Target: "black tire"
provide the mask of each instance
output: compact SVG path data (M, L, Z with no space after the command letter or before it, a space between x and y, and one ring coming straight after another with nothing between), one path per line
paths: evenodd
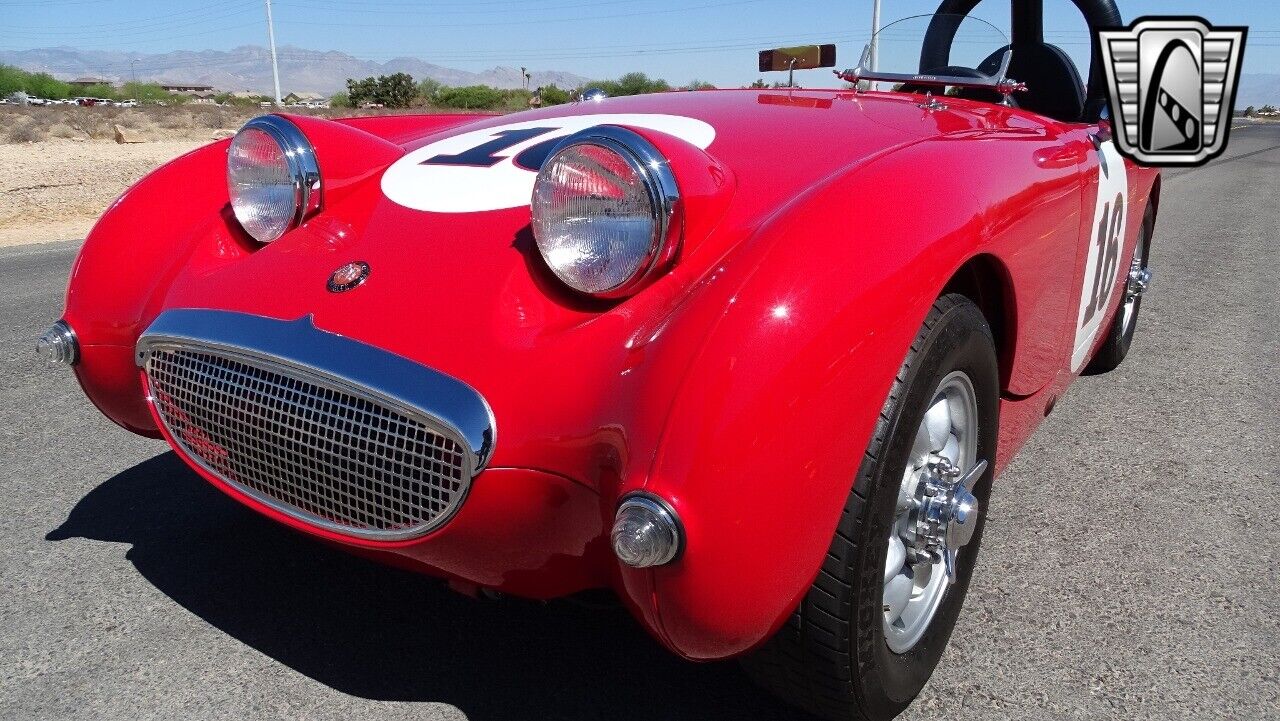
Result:
M937 300L914 341L890 391L852 487L829 550L815 583L776 636L743 660L743 666L754 681L787 702L820 717L837 721L893 719L912 702L932 673L948 641L964 600L982 535L984 516L980 516L973 539L959 553L956 582L949 588L923 638L906 653L896 654L887 647L882 626L883 581L889 531L912 441L935 390L945 376L958 369L969 375L978 399L978 457L994 461L997 437L999 384L996 351L990 328L979 308L964 296L951 294ZM989 469L973 490L985 509L993 473Z
M1142 300L1141 295L1134 300L1134 307L1131 321L1126 327L1124 315L1124 302L1123 298L1105 338L1095 354L1083 371L1083 375L1097 375L1109 372L1117 368L1124 360L1130 350L1137 326ZM1144 266L1150 263L1151 238L1154 224L1154 208L1148 205L1139 233L1139 237L1134 249L1142 249ZM1127 284L1129 265L1123 268L1121 281Z

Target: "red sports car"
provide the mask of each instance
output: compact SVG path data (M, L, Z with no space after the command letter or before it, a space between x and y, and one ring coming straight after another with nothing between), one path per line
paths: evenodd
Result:
M270 114L157 170L118 199L91 233L72 271L64 316L39 343L49 360L70 365L96 407L126 430L165 439L194 470L234 499L282 524L366 555L443 577L461 591L491 590L540 599L611 588L660 643L689 660L741 656L753 677L791 702L827 718L889 718L904 709L929 677L954 626L973 570L992 482L1080 372L1110 370L1123 360L1135 332L1161 178L1119 156L1110 137L1104 73L1096 57L1087 84L1065 52L1045 42L1038 1L1014 0L1011 38L968 16L977 0L946 0L937 14L886 28L845 78L850 90L750 89L600 98L506 116L387 116L336 120ZM1111 0L1075 0L1093 29L1122 24ZM895 44L910 36L906 65L892 68ZM789 48L776 57L819 57Z

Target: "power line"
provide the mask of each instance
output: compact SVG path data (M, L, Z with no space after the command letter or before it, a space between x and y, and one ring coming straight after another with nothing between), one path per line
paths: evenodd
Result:
M672 46L625 46L619 47L591 46L576 50L531 52L525 49L434 51L430 60L437 63L518 61L532 57L540 62L563 60L658 56L708 53L758 49L762 45L790 42L816 41L855 42L860 38L816 33L810 36L793 33L783 37L749 39L745 42ZM243 66L244 62L252 59L240 57L220 59L203 55L182 61L153 58L136 60L138 69L145 73L157 73L197 67L216 68L231 68ZM413 50L376 53L342 53L353 60L381 65L388 60L404 57L421 60ZM80 72L91 66L116 70L122 74L129 65L130 60L122 59L116 63L91 62L75 65L42 65L44 69L56 72ZM278 50L278 57L285 60L306 62L315 59L321 52L287 48ZM1264 44L1265 47L1280 47L1276 44Z
M492 61L524 58L533 55L539 60L588 59L605 57L680 54L759 49L762 45L804 41L809 39L842 42L849 38L822 33L811 36L792 34L780 37L764 38L744 38L745 42L672 46L589 46L573 51L544 51L538 54L519 49L488 51L437 51L432 60L436 62L455 62ZM173 69L200 67L218 68L242 66L246 59L241 57L221 59L202 57L180 61L166 60L157 58L121 60L115 63L93 63L99 67L123 69L132 61L144 72L161 72ZM404 57L418 58L410 51L365 54L345 54L353 60L381 64L374 56L379 56L388 60ZM285 60L310 61L320 55L320 51L294 50L278 49L278 58ZM84 68L79 65L44 65L47 69L59 72L77 72Z
M256 27L259 23L246 23L214 28L202 31L183 32L183 37L193 37L213 34L250 27ZM183 52L196 53L209 51L171 51L174 52ZM74 41L68 40L59 40L55 42L69 43ZM141 40L133 39L129 43L141 42ZM20 50L13 50L16 52L23 52ZM88 51L92 48L86 48Z
M250 13L253 8L244 8L239 10L229 11L221 11L217 14L203 17L158 23L154 25L136 25L131 29L67 30L63 31L51 30L29 31L22 29L6 30L5 36L57 42L66 42L70 39L85 38L89 39L135 37L164 34L174 31L205 26L209 23L232 18Z
M100 29L119 26L134 27L139 25L166 24L176 18L180 21L199 18L237 7L243 10L252 9L252 5L248 4L251 0L239 0L237 1L208 4L204 6L161 15L148 16L131 20L77 24L60 23L56 25L31 25L15 26L11 29L34 31L58 31L77 28Z
M473 27L518 26L533 24L577 23L593 20L614 19L686 12L699 10L759 3L765 0L733 0L728 2L721 2L656 10L638 11L605 15L582 16L567 18L554 18L532 19L498 22L440 24L436 23L418 24L397 23L393 24L381 23L324 22L296 20L290 22L294 25L336 27L351 27L389 29L421 28L438 29Z
M574 3L541 7L532 7L526 4L516 7L506 7L474 9L480 3L469 3L470 7L466 9L433 10L425 13L420 7L398 10L385 8L375 9L353 8L347 3L331 6L314 3L303 4L279 3L279 7L287 7L309 11L322 10L328 12L349 13L362 15L407 15L435 17L445 15L458 15L515 14L521 12L544 12L560 10L577 10L619 5L636 6L636 0L601 0L596 2Z

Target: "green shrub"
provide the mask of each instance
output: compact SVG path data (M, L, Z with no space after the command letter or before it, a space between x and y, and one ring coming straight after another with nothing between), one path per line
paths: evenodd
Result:
M503 91L487 86L476 85L453 88L441 88L436 94L434 104L440 107L459 109L495 109L505 100Z
M119 90L113 86L100 84L98 85L93 85L83 88L77 88L76 92L76 96L83 96L95 98L102 98L115 100L120 99Z
M625 74L616 80L604 80L587 83L583 88L599 88L610 96L626 96L669 91L672 87L663 79L652 79L642 72L633 72Z
M431 78L426 78L418 83L417 92L418 96L429 103L433 101L436 94L444 87L442 83Z
M189 95L168 92L157 83L141 83L129 82L123 84L121 88L114 93L121 99L134 99L140 102L163 102L169 105L186 103L191 99Z
M369 77L362 80L347 78L347 96L351 104L357 107L366 103L376 103L388 108L408 108L419 94L419 86L415 85L412 77L405 73L397 73L387 76Z
M540 89L543 106L549 106L563 104L569 102L570 98L569 91L558 88L555 84L544 86Z
M24 92L31 96L48 99L64 99L72 96L72 87L67 83L56 79L46 73L36 73L28 72L12 66L0 65L0 97L6 97L15 92Z

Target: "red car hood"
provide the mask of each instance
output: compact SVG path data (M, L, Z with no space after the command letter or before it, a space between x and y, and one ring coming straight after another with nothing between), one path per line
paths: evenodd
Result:
M960 110L926 114L908 97L827 92L743 91L664 94L577 104L479 121L440 131L414 133L412 119L348 121L399 146L387 159L481 128L600 114L658 114L697 120L715 129L702 168L676 167L676 173L720 174L702 203L690 203L686 245L674 270L631 299L607 304L581 299L563 289L544 267L529 230L529 205L471 212L427 212L391 200L385 191L386 172L375 172L326 196L324 212L275 243L259 248L246 241L225 211L198 248L175 272L151 308L215 308L285 319L312 315L318 328L373 344L460 378L486 396L499 422L499 439L493 465L521 465L535 457L545 466L558 449L600 447L590 462L578 458L553 469L581 480L597 480L606 465L618 473L630 446L627 420L641 403L669 404L669 399L649 398L646 368L684 362L697 348L670 348L657 360L655 342L687 296L738 242L792 199L851 164L925 138L981 125L981 114ZM336 268L352 261L363 261L372 268L366 283L347 293L329 293L325 284ZM322 140L316 144L323 171L330 148ZM446 187L422 187L422 197L449 192Z
M914 97L894 94L793 90L727 90L653 94L566 105L486 119L445 129L415 127L411 118L356 118L340 121L372 132L410 152L440 140L486 128L522 124L555 126L560 119L602 116L601 123L618 122L609 116L634 114L687 118L707 124L714 130L714 140L704 149L732 169L743 183L762 192L773 187L777 197L786 197L824 177L828 172L861 158L922 138L970 130L983 125L984 106L960 102L942 112L924 112Z

